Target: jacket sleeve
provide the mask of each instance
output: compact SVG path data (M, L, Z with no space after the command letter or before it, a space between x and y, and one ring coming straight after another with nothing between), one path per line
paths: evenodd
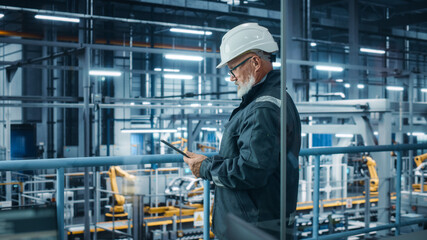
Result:
M223 187L231 189L250 189L262 187L267 184L268 178L279 167L280 145L280 108L266 105L268 106L256 107L248 116L244 122L240 134L237 139L239 154L232 158L223 158L220 156L215 156L207 159L202 163L200 171L201 177L207 179L214 181L217 187Z

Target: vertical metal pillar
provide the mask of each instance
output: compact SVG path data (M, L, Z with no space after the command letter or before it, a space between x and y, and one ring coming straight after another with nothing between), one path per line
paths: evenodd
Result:
M358 0L348 0L349 6L349 43L350 47L349 60L349 65L358 65L359 51L359 13ZM349 80L350 84L349 97L351 99L358 99L358 90L357 86L358 82L358 74L359 76L358 70L349 69Z
M319 223L319 190L320 182L319 184L320 178L320 156L316 154L315 159L315 168L314 175L313 202L313 230L312 237L315 239L319 238L318 237Z
M210 239L209 235L210 235L210 193L210 182L209 180L205 180L203 181L204 185L204 199L203 203L204 211L204 217L203 234L203 238L204 240L208 240Z
M365 228L369 228L370 224L370 178L367 176L364 181L365 181L365 211L364 216ZM367 233L365 233L365 238L366 240L369 236L369 232Z
M412 133L413 131L413 112L414 92L414 83L417 79L417 75L415 74L410 74L408 81L409 80L408 86L409 84L408 91L409 112L409 128ZM412 204L412 194L413 174L413 162L412 162L414 155L414 151L410 149L409 154L409 162L408 181L409 179L407 186L409 186L409 206L413 205ZM409 140L409 144L413 144L413 136L411 133Z
M100 182L100 178L99 167L96 167L94 173L94 177L95 181L94 186L95 184L94 195L94 200L95 198L94 205L94 234L93 239L96 240L97 240L97 225L98 221L100 218L100 204L101 206L100 199L100 191L99 191L101 187Z
M84 87L83 93L84 107L83 111L84 123L84 156L87 157L89 156L90 137L89 133L90 127L89 114L90 110L89 105L89 93L90 89L89 76L88 70L90 63L90 49L86 47L85 52L84 61L86 64L86 68L85 66L82 74L83 78L83 89ZM84 173L85 173L84 178L84 198L85 202L84 203L84 208L85 216L84 223L85 227L84 232L84 239L89 240L90 238L90 206L89 197L90 199L89 184L89 168L85 166Z
M396 213L395 215L397 227L396 225L395 237L396 236L400 235L400 231L401 211L401 178L402 164L402 160L401 156L402 154L399 150L397 153L397 160L396 165L397 163L396 170L397 173L396 178Z
M379 153L372 153L372 155L377 162L378 170L379 181L378 196L378 221L382 224L388 224L390 220L390 181L392 166L389 152L383 152ZM380 113L379 126L379 145L387 145L391 144L391 134L390 129L392 129L392 124L391 122L392 116L391 112L386 112L384 113ZM386 235L390 230L381 230L383 231L378 231L378 235L381 236Z
M281 180L280 189L280 240L286 240L286 228L287 224L286 217L286 199L287 195L286 180L287 149L286 148L287 138L286 134L287 116L287 106L286 83L286 73L287 75L286 67L287 41L286 37L288 36L287 31L287 19L288 1L284 0L281 3L281 39L280 46L281 66L285 66L281 70L281 120L280 143L280 159L281 163L280 167L281 173L280 182Z
M60 240L64 240L65 236L64 225L64 168L58 168L57 171L57 175L56 184L57 182L56 191L56 197L57 217L57 224L59 231L59 238Z

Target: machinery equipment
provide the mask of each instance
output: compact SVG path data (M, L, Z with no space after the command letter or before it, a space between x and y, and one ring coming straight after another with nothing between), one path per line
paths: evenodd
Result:
M423 169L426 164L426 163L423 162L427 159L427 153L414 157L414 161L417 166L418 167L414 170L416 175L422 176L424 174L422 169ZM415 182L417 183L412 184L412 187L414 191L419 192L421 191L421 183ZM427 191L427 183L424 183L424 191ZM422 180L420 181L423 181L423 178L421 178Z
M109 213L105 213L107 218L112 218L121 219L125 218L129 215L124 211L125 198L124 196L119 194L116 178L116 176L119 176L131 181L131 182L135 181L136 177L135 176L128 173L123 170L118 166L111 166L108 172L110 179L111 186L111 190L114 192L113 196L114 206L111 208Z
M376 169L376 162L369 156L363 156L362 158L364 163L367 165L369 171L370 179L370 192L373 193L377 193L378 189L379 180Z

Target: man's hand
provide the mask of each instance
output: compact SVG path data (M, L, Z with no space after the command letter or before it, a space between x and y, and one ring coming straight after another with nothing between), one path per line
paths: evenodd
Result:
M190 169L194 175L198 178L200 177L200 168L202 163L207 157L204 155L194 153L190 152L186 152L186 153L189 157L190 158L185 157L183 158L185 162L189 165Z

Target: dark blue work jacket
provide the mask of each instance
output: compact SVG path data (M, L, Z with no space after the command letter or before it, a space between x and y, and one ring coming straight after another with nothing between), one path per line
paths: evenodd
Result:
M213 214L213 231L219 239L226 239L225 233L227 228L226 217L229 212L247 221L256 225L261 222L280 218L280 81L280 71L270 71L264 81L254 86L243 98L240 106L233 111L224 131L221 143L219 155L204 160L200 169L200 174L202 178L215 182L215 194ZM298 179L299 173L298 158L301 142L301 125L299 115L291 98L287 93L287 127L286 131L287 137L287 216L293 216L295 212L298 192Z

